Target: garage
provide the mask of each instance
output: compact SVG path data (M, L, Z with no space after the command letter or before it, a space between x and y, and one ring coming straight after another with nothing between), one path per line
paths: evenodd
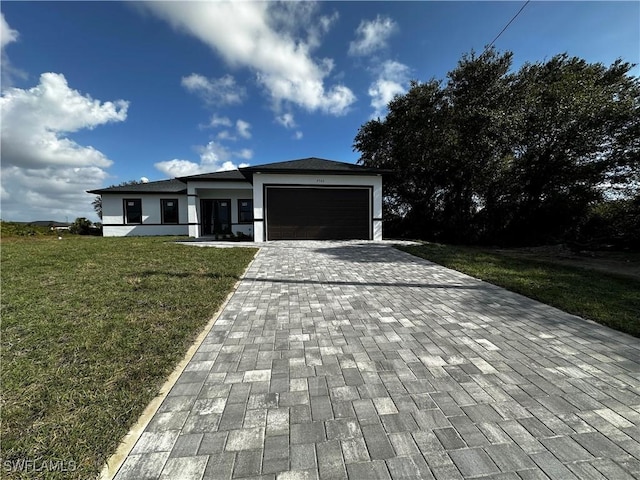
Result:
M266 226L267 240L337 240L356 239L367 240L371 239L371 204L372 190L367 187L305 187L265 186L266 210Z

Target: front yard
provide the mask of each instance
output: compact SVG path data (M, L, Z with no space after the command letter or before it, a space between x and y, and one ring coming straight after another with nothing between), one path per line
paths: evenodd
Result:
M64 236L62 240L51 237L29 238L3 238L1 247L2 261L1 325L2 437L1 469L3 478L34 478L34 474L48 478L94 478L143 410L230 291L257 251L251 248L220 249L191 247L172 243L166 238L105 238Z

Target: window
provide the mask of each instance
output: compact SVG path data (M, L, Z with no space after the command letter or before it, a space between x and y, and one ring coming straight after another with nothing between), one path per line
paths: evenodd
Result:
M178 224L178 199L161 199L161 218L163 224Z
M125 224L142 224L142 214L141 199L124 199Z
M239 199L238 202L238 223L249 223L253 222L253 199Z

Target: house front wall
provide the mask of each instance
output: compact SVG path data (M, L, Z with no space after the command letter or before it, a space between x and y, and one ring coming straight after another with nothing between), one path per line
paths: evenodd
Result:
M268 226L268 218L266 218L265 187L274 186L283 186L326 187L344 187L371 188L371 239L378 241L382 240L382 177L378 175L315 175L254 173L253 178L254 222L254 241L259 242L266 241L266 234Z
M187 196L183 194L155 194L142 193L138 194L102 194L102 210L103 236L145 236L168 235L188 235L189 231L187 201ZM125 216L125 203L127 199L132 200L141 199L142 223L127 223ZM162 200L174 200L178 202L178 223L163 223L162 214Z
M252 200L253 192L251 185L247 182L201 182L189 182L187 186L189 235L190 237L198 238L205 235L202 229L203 221L202 200L224 200L230 202L231 218L231 233L236 235L241 233L248 236L253 237L254 229L253 223L239 223L239 207L238 202L241 200Z
M136 194L102 194L103 224L103 236L187 235L197 238L203 236L203 201L212 200L230 201L231 233L236 234L241 233L254 238L257 243L265 241L269 222L266 216L265 189L269 187L287 186L323 188L367 188L371 193L370 223L371 239L382 240L382 177L378 175L318 175L253 173L253 185L248 182L191 181L187 183L187 194L173 194L142 193ZM124 202L128 199L139 199L141 203L142 223L127 223ZM165 223L162 217L162 200L178 200L178 223ZM239 201L253 199L253 223L239 223Z

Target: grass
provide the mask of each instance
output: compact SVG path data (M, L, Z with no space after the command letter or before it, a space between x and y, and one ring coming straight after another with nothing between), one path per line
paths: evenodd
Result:
M94 478L130 428L201 330L218 308L255 254L255 250L248 248L225 249L201 248L170 243L167 238L112 238L66 236L60 241L56 237L2 238L2 326L1 378L2 382L2 448L0 465L3 475L9 478L33 478L35 468L50 468L58 472L39 472L45 478Z
M640 337L640 280L576 267L564 266L533 259L516 258L477 248L448 246L436 244L425 244L418 246L398 247L407 252L540 301L565 311L597 322L627 333Z

